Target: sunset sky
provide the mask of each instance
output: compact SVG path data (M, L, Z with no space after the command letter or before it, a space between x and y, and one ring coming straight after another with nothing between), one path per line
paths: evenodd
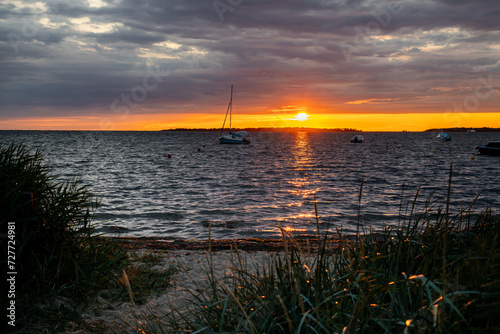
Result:
M234 84L233 125L240 128L297 126L342 128L347 127L371 131L415 131L443 127L500 127L500 2L496 0L408 0L395 1L363 0L61 0L44 1L15 0L0 4L0 129L153 130L179 128L221 127L230 94L230 85Z

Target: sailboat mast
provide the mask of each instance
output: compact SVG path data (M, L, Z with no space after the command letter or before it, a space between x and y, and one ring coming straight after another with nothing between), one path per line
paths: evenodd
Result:
M230 131L228 132L231 132L231 115L232 103L232 99L233 85L231 85L231 96L230 101L228 105L228 106L224 120L223 125L221 129L220 136L221 134L222 136L225 125L228 113L230 113L230 127Z
M230 134L231 132L232 127L231 124L232 109L232 105L233 89L233 85L231 85L231 89L230 106L230 115L229 113L230 117L229 124L230 124L229 129Z

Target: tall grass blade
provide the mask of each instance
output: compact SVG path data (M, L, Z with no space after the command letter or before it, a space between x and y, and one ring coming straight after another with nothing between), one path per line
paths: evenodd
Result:
M362 176L359 193L358 196L358 212L357 229L356 236L358 242L359 240L360 234L361 216L361 203L362 195L364 180L364 175L362 175Z

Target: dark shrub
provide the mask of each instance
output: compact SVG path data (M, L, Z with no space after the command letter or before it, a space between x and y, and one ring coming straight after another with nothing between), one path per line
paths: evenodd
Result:
M57 293L74 297L81 296L92 287L96 287L106 281L109 273L120 268L125 258L125 252L103 242L93 234L93 228L90 223L91 215L97 206L96 198L78 180L65 183L56 181L54 177L50 175L48 167L44 166L41 152L37 150L32 152L23 145L12 144L6 148L0 147L0 226L2 233L7 233L7 223L15 222L16 259L15 263L17 274L16 289L19 296L29 295L33 297ZM7 253L6 238L2 238L2 252ZM5 272L5 259L1 269Z

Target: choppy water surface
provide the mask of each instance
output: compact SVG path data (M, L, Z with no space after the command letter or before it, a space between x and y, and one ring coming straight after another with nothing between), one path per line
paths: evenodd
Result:
M203 132L73 132L51 131L0 131L0 143L23 142L32 148L39 148L45 153L46 161L61 180L80 178L103 200L94 221L99 225L99 231L112 235L143 236L189 239L207 239L210 224L213 239L279 237L278 224L298 234L316 233L317 227L314 211L314 198L317 198L321 230L339 228L347 233L355 231L358 217L362 224L376 229L398 224L402 214L413 200L420 185L419 210L431 193L438 200L446 197L450 166L453 162L452 191L452 206L457 209L470 203L481 192L475 211L498 206L500 190L500 157L476 155L476 145L500 138L498 133L454 133L452 142L435 142L435 133L364 133L365 143L350 144L351 133L252 133L253 144L237 146L217 144L217 133ZM362 178L363 183L360 209L358 203Z

